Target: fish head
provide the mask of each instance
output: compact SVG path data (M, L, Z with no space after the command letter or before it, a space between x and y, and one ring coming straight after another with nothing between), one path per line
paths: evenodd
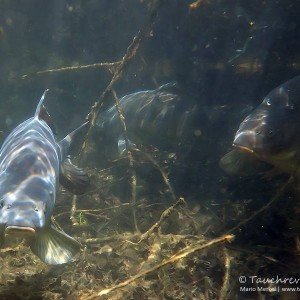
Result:
M0 199L0 226L5 234L22 236L33 235L40 229L44 228L51 216L54 202L55 192L51 190L51 185L45 180L37 176L30 176L30 177L17 186L12 188L12 190L6 192Z
M299 133L299 113L297 108L289 98L288 93L282 88L277 88L266 97L263 101L252 113L247 116L241 124L234 138L233 145L240 150L256 156L265 161L269 161L271 157L277 157L295 148L296 138Z
M14 195L7 193L0 201L0 225L4 230L4 234L7 235L22 236L22 237L34 235L37 230L44 227L46 222L46 214L45 216L46 209L45 205L43 201L32 201L32 199L15 199Z

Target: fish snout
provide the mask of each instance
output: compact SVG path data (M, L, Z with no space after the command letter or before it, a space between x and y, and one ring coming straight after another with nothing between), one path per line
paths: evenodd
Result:
M265 133L266 129L265 116L264 114L254 114L248 116L241 124L239 129L236 133L233 143L233 146L244 152L253 153L259 155L264 155L265 150Z
M1 223L5 225L5 233L20 231L21 232L29 231L27 232L34 232L35 229L44 227L45 223L45 216L44 211L40 209L34 205L22 202L18 203L15 203L4 205L1 210Z
M233 142L233 146L239 149L240 151L256 155L262 159L267 158L270 153L271 149L269 144L267 143L267 139L265 133L265 128L259 129L256 128L255 130L239 130L236 134Z
M257 139L254 133L249 131L238 131L235 137L233 142L233 146L239 149L244 152L254 153L257 143Z
M241 124L236 134L233 142L233 146L244 152L255 154L262 158L268 154L269 150L268 143L268 139L272 138L271 134L273 131L270 124L269 115L269 111L263 108L259 107L246 117Z

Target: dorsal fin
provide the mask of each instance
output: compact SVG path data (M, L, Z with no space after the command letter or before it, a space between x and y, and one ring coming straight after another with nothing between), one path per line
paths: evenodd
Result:
M37 106L34 117L37 118L41 117L40 116L41 111L45 97L46 95L49 90L50 89L46 89L43 94Z

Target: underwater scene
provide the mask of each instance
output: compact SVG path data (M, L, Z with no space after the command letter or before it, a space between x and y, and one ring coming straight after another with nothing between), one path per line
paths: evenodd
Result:
M295 0L188 0L0 0L0 299L156 299L287 300L300 299L300 16L300 2Z

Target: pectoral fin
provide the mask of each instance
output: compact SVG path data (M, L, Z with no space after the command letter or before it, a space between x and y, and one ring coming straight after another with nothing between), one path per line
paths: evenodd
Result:
M120 156L124 155L127 149L126 145L126 141L124 136L123 134L119 136L118 141L118 151ZM133 149L137 147L136 146L134 143L129 140L128 141L128 145L129 149Z
M49 227L41 230L37 235L35 239L31 241L30 246L32 252L36 255L45 263L51 265L56 265L66 263L70 261L73 257L80 249L81 246L80 243L62 231L58 230L52 224Z
M68 157L63 163L61 166L60 177L60 181L61 185L71 192L76 195L80 195L85 193L89 187L90 185L90 181L89 177L84 170L74 165Z
M263 162L256 157L248 153L235 149L234 149L222 157L218 165L229 175L236 176L247 176L267 171L271 166L267 163Z

